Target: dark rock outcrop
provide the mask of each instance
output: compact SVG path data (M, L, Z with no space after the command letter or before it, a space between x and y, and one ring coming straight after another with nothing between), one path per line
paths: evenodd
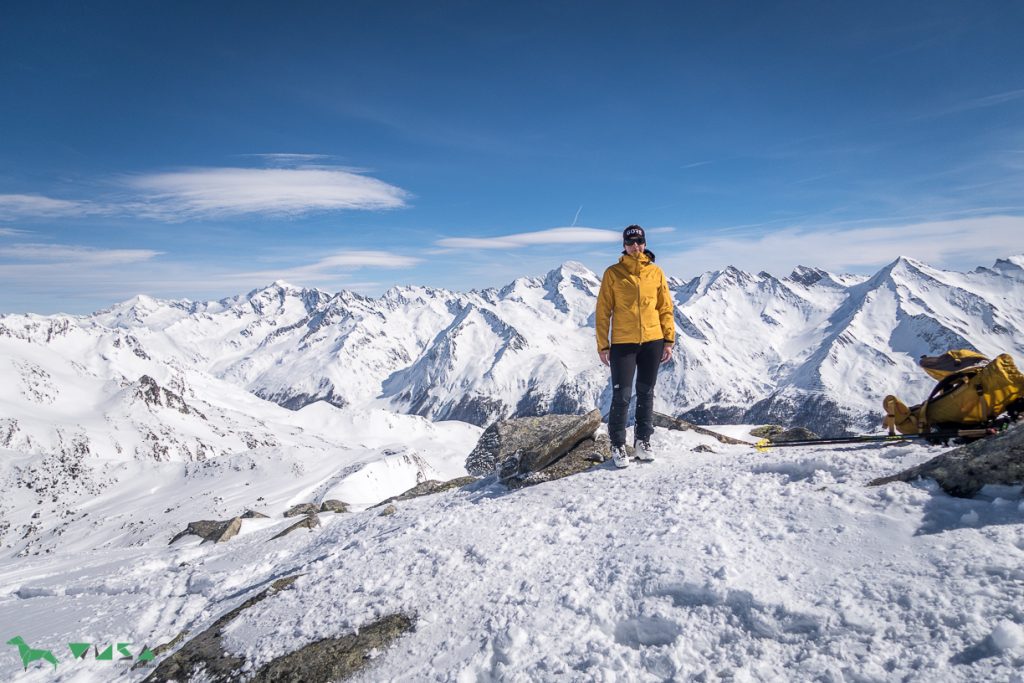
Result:
M438 493L470 484L477 481L477 477L469 476L465 476L445 481L433 480L427 480L400 494L384 500L370 507L378 507L386 505L390 503Z
M397 511L397 507L393 504L389 504L380 511L380 516L389 516L394 515Z
M186 529L175 535L170 541L169 545L187 535L195 535L203 538L203 543L208 542L222 543L237 535L241 527L241 517L236 517L232 519L220 521L214 520L201 520L189 523Z
M257 518L269 518L269 516L260 512L251 510L247 510L240 516L244 519Z
M761 438L769 438L785 431L784 426L773 424L769 424L756 427L750 430L749 434L754 437Z
M284 536L294 531L301 529L306 529L311 530L321 525L316 512L313 512L308 514L302 519L275 535L269 540L275 540Z
M206 420L204 415L187 404L182 396L170 390L160 386L155 379L148 375L142 375L137 382L136 395L148 405L166 407L171 408L185 414L195 415Z
M310 644L296 651L273 660L262 668L250 679L250 683L323 683L344 679L365 666L371 661L370 652L382 650L401 635L413 629L415 620L411 617L400 613L386 616L370 624L360 627L356 633L340 637L324 639Z
M950 495L961 497L973 497L987 484L1010 485L1024 484L1024 424L1016 424L1001 434L976 441L935 457L926 462L891 476L879 478L870 482L868 486L876 486L898 481L908 482L920 478L932 478Z
M347 503L336 499L330 499L322 502L318 512L346 513L349 512L349 507Z
M712 437L724 444L739 445L753 445L748 442L723 435L693 424L684 420L659 413L654 411L653 416L653 422L655 427L660 427L672 430L685 431L693 431L696 433Z
M177 651L161 662L151 674L144 679L144 683L158 683L191 680L199 674L206 680L218 683L238 680L244 658L227 653L222 642L222 637L226 626L245 610L277 592L288 588L298 579L299 574L274 581L269 587L219 618L208 628L187 642Z
M611 450L609 436L602 434L595 437L587 437L568 453L550 465L538 471L530 472L522 476L509 479L507 483L510 489L516 489L534 485L580 473L589 469L611 457Z
M819 435L803 427L796 427L773 434L767 438L773 443L782 443L794 441L798 441L816 439L820 438Z
M485 476L500 468L499 475L503 480L543 469L559 458L585 439L592 436L601 422L600 411L594 410L584 416L562 415L552 415L505 420L494 424L487 428L466 461L466 469L472 475Z
M320 511L320 508L316 505L312 503L301 503L294 506L285 512L283 516L286 517L314 514Z

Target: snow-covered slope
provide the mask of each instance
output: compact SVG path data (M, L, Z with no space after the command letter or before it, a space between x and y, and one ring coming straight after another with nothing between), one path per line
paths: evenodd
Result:
M657 430L654 441L661 454L655 463L618 471L608 464L579 475L514 492L486 480L470 488L402 502L390 516L377 509L321 517L322 527L271 540L291 519L245 519L240 535L219 546L188 537L169 547L159 538L141 546L98 544L79 529L74 548L0 564L0 621L34 647L54 650L61 665L33 663L25 673L14 647L0 649L0 676L21 682L143 679L150 671L68 654L68 642L126 643L133 655L186 633L189 639L281 577L300 575L294 585L245 610L224 630L223 652L247 658L247 671L320 639L342 637L396 611L414 617L416 628L374 654L354 680L663 681L667 680L808 681L1019 681L1024 658L1024 505L1018 489L989 487L976 500L951 499L930 482L867 488L864 482L929 458L938 448L888 446L854 449L776 449L765 455L698 435ZM236 507L262 491L274 473L293 499L302 499L291 458L274 465L256 455L208 473L208 488L219 478L219 496ZM146 526L132 526L140 516L160 517L181 481L165 474L138 478L120 500L133 513L99 528L138 536Z
M592 318L599 277L579 264L567 263L541 278L521 278L500 289L458 293L419 287L394 288L378 299L300 289L282 283L219 302L160 301L141 296L91 316L2 316L0 324L0 621L37 648L100 641L158 645L187 630L194 634L277 578L303 572L293 590L260 604L227 633L226 645L258 664L321 637L345 634L392 610L415 613L417 629L378 657L361 679L524 680L891 680L1010 680L1024 663L1024 618L1021 614L1024 504L1017 489L988 490L975 501L954 501L929 484L866 489L863 482L928 458L935 449L777 450L766 456L689 433L657 432L658 462L619 473L606 467L511 494L487 480L468 489L401 503L391 517L367 508L424 480L459 477L484 424L500 417L607 407L607 371L596 359ZM658 409L706 420L801 422L823 432L872 427L880 396L893 391L913 401L932 385L914 364L918 355L964 346L1024 358L1024 257L1012 257L969 273L953 273L901 258L867 279L802 268L784 278L725 269L684 282L672 277L679 349L659 380ZM14 647L0 650L0 675L29 680L107 680L111 662L66 659L56 672L38 665L23 674ZM233 518L250 508L272 516L247 520L228 545L166 542L192 520ZM321 515L322 528L272 541L289 506L335 498L349 502L355 513ZM146 673L118 670L129 681Z

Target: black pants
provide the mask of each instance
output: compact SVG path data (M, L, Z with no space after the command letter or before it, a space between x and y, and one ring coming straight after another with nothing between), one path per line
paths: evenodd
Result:
M665 340L656 340L640 344L613 344L610 348L610 362L613 393L608 424L612 447L625 445L627 413L632 393L633 380L635 374L637 396L635 416L635 440L648 440L653 433L653 407L654 391Z

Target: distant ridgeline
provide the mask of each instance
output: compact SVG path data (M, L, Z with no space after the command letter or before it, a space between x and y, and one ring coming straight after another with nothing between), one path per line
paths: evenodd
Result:
M606 410L610 399L607 371L595 352L593 313L600 275L569 261L543 277L517 279L503 288L461 293L416 286L395 287L376 299L345 291L334 294L279 283L218 302L163 301L140 296L87 317L6 315L0 319L0 353L17 380L1 391L5 400L44 406L76 381L75 377L120 377L125 390L184 412L223 382L294 410L318 400L341 406L372 403L438 420L455 419L483 426L505 417ZM1024 256L1015 256L967 273L945 271L902 257L870 277L840 275L802 266L784 278L726 268L687 281L671 278L678 338L675 357L660 374L656 409L698 423L770 423L809 427L824 435L879 427L881 399L888 394L924 398L932 384L914 365L919 356L972 348L991 358L1005 352L1024 360ZM0 423L0 447L18 441L17 429ZM254 442L273 440L256 427L246 430Z

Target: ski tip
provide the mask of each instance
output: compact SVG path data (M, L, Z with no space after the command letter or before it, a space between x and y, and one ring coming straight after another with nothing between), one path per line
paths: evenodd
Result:
M769 439L765 438L760 440L754 444L755 448L760 452L768 451L772 443Z

